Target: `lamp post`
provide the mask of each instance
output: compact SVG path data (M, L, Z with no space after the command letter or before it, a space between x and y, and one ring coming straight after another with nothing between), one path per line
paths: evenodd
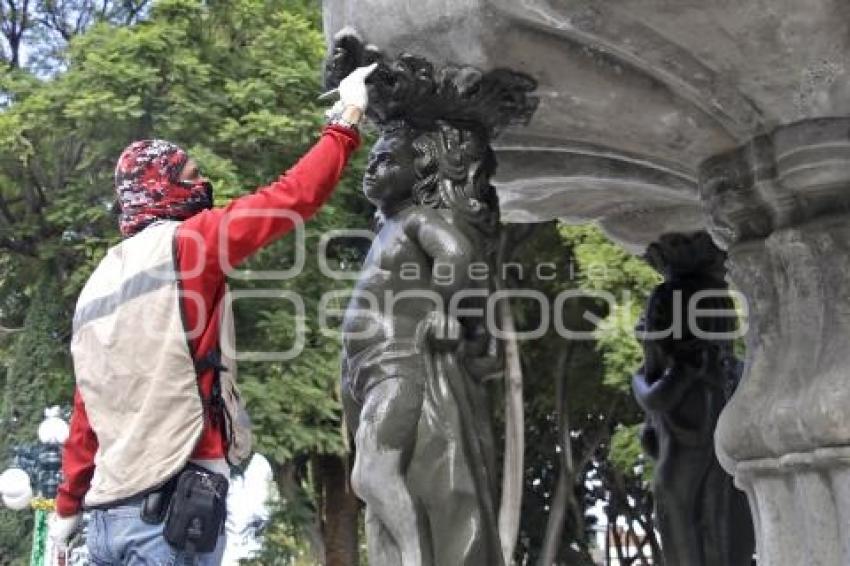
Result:
M35 514L32 551L30 561L30 566L45 566L45 559L52 554L47 547L47 524L48 514L53 511L57 489L61 479L61 448L69 433L69 426L61 417L61 407L55 406L44 410L45 417L38 429L39 443L19 445L13 448L12 466L0 475L0 495L4 504L12 510L22 510L29 507L34 508Z

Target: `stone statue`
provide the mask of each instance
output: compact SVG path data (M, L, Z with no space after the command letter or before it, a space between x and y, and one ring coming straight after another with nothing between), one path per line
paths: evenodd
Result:
M668 566L750 566L754 550L754 531L745 494L734 487L732 478L720 466L714 450L714 432L720 413L736 387L742 371L742 364L734 357L732 340L719 334L735 332L736 319L726 316L697 316L690 325L689 309L693 298L703 291L712 291L711 295L694 302L693 306L702 310L734 312L734 304L723 279L723 254L715 247L705 232L692 235L668 234L648 250L648 259L665 277L665 281L656 287L650 296L643 321L638 325L638 336L642 342L645 358L644 365L631 381L635 397L647 414L641 440L646 453L657 461L653 487L665 561Z
M469 390L480 385L463 365L462 348L481 324L456 317L448 308L453 295L465 289L484 288L468 278L470 263L483 260L470 234L458 225L454 210L443 207L444 174L438 171L440 153L426 149L444 144L441 137L459 132L447 125L435 133L418 134L404 125L385 131L372 151L363 184L364 194L378 207L381 226L367 258L343 323L343 357L342 388L348 425L356 432L356 458L351 481L357 494L367 503L367 530L371 561L377 564L498 564L498 545L492 538L495 527L492 468L485 463L484 445L493 446L489 426L477 427L475 410ZM499 214L483 200L474 199L484 216ZM487 435L482 444L477 435Z
M485 305L492 288L499 235L498 199L489 181L496 165L489 142L493 133L516 117L511 109L523 108L530 117L524 94L534 86L527 78L504 71L483 75L470 68L446 69L436 77L428 61L404 55L390 62L350 32L338 37L327 67L326 83L329 87L351 67L378 61L370 89L370 117L382 134L370 153L362 191L378 210L378 229L343 320L342 391L346 420L355 437L355 463L352 473L352 488L366 504L366 526L370 563L377 566L498 566L503 564L495 507L496 466L486 381L501 369L500 347L484 327Z

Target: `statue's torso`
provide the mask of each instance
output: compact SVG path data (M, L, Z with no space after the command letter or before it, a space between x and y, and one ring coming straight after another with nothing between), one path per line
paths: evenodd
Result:
M343 337L348 353L354 353L375 343L396 340L409 340L416 338L418 325L439 306L434 297L430 259L419 245L406 235L403 228L404 212L386 221L374 240L344 317L342 327Z

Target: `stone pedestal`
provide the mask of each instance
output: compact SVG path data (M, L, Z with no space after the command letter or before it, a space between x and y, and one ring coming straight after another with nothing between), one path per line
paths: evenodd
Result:
M729 153L707 160L701 169L700 196L710 215L710 229L716 241L727 248L730 279L748 297L749 323L746 364L742 383L720 418L715 437L719 459L749 497L756 528L760 563L772 566L845 566L850 563L850 320L850 118L808 120L784 126Z

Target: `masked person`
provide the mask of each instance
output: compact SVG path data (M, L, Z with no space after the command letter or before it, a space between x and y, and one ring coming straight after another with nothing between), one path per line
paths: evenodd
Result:
M123 241L109 250L81 292L74 316L74 333L71 346L77 383L70 435L63 449L63 481L56 500L57 512L49 527L49 539L61 550L78 524L82 507L91 510L87 541L92 564L121 565L189 563L219 565L224 548L224 507L230 467L250 456L250 423L243 411L235 382L233 321L224 280L230 269L295 227L296 220L310 217L330 195L360 139L356 127L367 106L366 78L375 66L357 69L340 83L338 109L318 142L295 166L272 183L221 208L212 208L212 187L183 149L164 140L137 141L121 154L114 175Z

